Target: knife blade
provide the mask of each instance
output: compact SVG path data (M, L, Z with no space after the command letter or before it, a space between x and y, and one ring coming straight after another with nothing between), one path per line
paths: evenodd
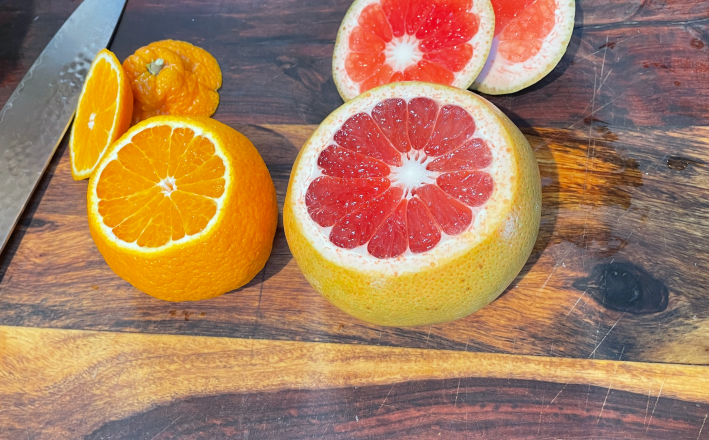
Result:
M9 237L37 184L65 133L74 114L85 76L96 54L109 43L127 0L84 0L55 35L34 63L12 94L0 112L0 252L4 249Z

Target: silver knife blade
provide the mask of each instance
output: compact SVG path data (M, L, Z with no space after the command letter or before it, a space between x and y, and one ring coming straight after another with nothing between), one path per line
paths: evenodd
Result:
M127 0L84 0L55 35L26 74L0 112L0 253L4 247L29 199L72 119L85 76L96 54L108 44Z

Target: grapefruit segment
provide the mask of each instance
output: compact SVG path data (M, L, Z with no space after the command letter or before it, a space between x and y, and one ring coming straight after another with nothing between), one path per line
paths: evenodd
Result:
M490 53L483 69L473 83L472 88L488 94L496 94L511 93L532 85L548 74L558 63L564 54L571 37L573 30L575 11L575 0L492 0L496 20L495 35Z
M435 247L441 239L441 234L433 216L425 205L418 197L414 197L409 201L407 212L407 220L409 248L412 253L420 253L428 251Z
M408 201L403 198L392 213L382 224L377 230L368 244L367 249L368 253L378 258L383 259L396 257L404 253L408 246L406 218L407 206Z
M348 177L353 178L376 177L380 177L389 175L390 169L387 165L380 161L344 148L335 145L331 145L325 150L321 154L318 160L318 165L322 170L323 174L335 177Z
M358 208L362 203L379 195L389 188L391 182L387 179L343 179L323 176L314 180L309 186L305 200L309 215L320 227L331 227L341 218Z
M434 171L440 171L473 170L487 168L492 162L492 153L484 140L477 138L473 138L457 149L449 153L443 155L435 159L427 165L427 170Z
M407 103L402 99L389 99L377 104L372 111L372 117L378 125L380 129L397 150L402 153L408 152L411 148L409 141L406 124L407 118Z
M471 116L465 110L458 106L445 105L441 108L431 137L424 149L427 155L435 157L445 154L457 148L475 132L475 124Z
M354 52L375 53L380 53L387 47L384 41L376 35L359 26L353 30L353 31L349 38L349 44Z
M450 197L437 186L429 184L421 187L414 192L426 206L432 214L437 223L444 232L449 235L457 235L463 232L472 222L472 210L458 201Z
M385 42L391 41L392 37L392 32L391 27L379 3L372 3L366 7L358 18L358 22L363 29L375 35Z
M492 42L494 27L494 13L489 0L355 0L345 17L338 33L333 59L333 76L337 87L343 99L347 100L363 92L384 84L402 81L425 81L451 85L462 88L468 88L483 67Z
M339 131L335 134L334 139L336 143L345 148L380 160L390 165L399 165L401 161L400 154L389 142L379 129L370 115L366 113L359 113L351 117L344 123Z
M315 289L343 310L367 321L385 325L422 325L458 319L484 306L500 294L519 272L533 247L540 220L541 186L535 158L528 143L512 123L489 102L465 90L429 83L405 82L378 87L352 100L333 112L304 144L294 165L284 207L284 227L290 248L302 272ZM353 151L340 143L350 138L338 136L356 115L359 122L371 118L373 124L357 124L357 144L369 138L377 148L360 148L350 162L359 178L333 177L325 174L337 147ZM369 167L369 158L384 163L383 159L374 157L386 144L388 174L383 167ZM399 3L389 2L391 12Z
M408 103L408 110L409 112L408 125L409 138L413 149L420 150L424 148L430 138L434 128L436 117L438 113L438 105L434 100L423 97L412 98Z
M493 178L487 173L483 172L457 171L459 172L441 174L436 181L439 187L444 191L469 206L475 207L484 204L490 197L494 188Z
M384 221L391 214L403 195L403 191L399 188L391 188L382 195L374 199L365 201L361 206L354 211L348 214L336 222L330 233L330 241L337 246L347 249L353 249L369 242L375 232Z
M446 48L439 51L434 51L423 54L423 59L433 62L453 72L459 71L463 69L468 61L472 57L473 51L472 46L468 43L460 45Z

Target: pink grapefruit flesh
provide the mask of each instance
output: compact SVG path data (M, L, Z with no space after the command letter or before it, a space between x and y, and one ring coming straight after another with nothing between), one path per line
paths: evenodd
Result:
M535 83L548 74L556 66L563 55L570 40L574 24L575 0L492 0L496 20L494 37L492 47L484 68L471 87L485 93L492 94L513 93Z
M490 48L494 26L494 13L488 0L356 0L343 20L336 43L333 59L333 71L335 82L343 98L347 100L367 90L388 83L403 81L425 81L468 88L482 67Z

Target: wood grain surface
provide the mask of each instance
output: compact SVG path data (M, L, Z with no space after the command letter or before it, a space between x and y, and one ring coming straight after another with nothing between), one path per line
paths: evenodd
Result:
M6 372L0 386L1 417L8 438L21 438L26 431L37 433L36 438L286 438L429 438L444 432L446 437L521 438L549 437L580 438L698 438L709 411L709 378L704 367L601 361L332 344L216 338L0 327L0 345Z
M709 185L709 0L578 0L574 35L564 58L548 77L521 93L489 98L519 125L535 151L543 180L543 216L539 238L525 268L504 294L485 309L456 322L418 328L384 328L357 321L334 308L308 285L291 257L281 226L277 232L273 252L264 270L247 286L212 300L169 304L141 293L115 275L103 261L88 233L85 203L86 182L72 181L65 138L0 259L0 367L0 438L434 438L649 438L708 438L709 372L709 204L707 200ZM166 38L186 40L208 49L218 59L225 77L216 118L250 137L268 165L282 206L291 167L301 145L325 116L342 104L331 77L331 56L337 29L351 1L284 0L216 2L205 0L129 0L110 49L122 60L143 44ZM68 0L0 0L0 106L4 103L49 40L80 2Z

